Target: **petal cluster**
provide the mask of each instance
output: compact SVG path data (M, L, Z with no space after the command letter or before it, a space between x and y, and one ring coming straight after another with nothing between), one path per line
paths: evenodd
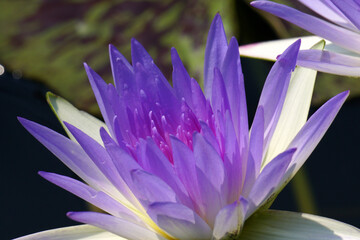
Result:
M244 83L237 41L233 37L228 44L220 16L216 15L211 26L206 47L204 73L204 94L196 81L189 76L175 49L171 50L173 68L172 87L139 42L132 40L132 65L111 45L109 49L114 84L107 84L85 63L85 68L105 122L100 121L89 115L76 109L64 99L48 94L49 101L69 135L70 139L34 122L19 118L24 127L85 182L53 173L39 172L42 177L100 208L107 213L87 212L71 212L67 215L73 220L102 228L105 232L89 226L83 226L81 232L94 232L92 236L113 239L220 239L247 238L241 234L245 220L260 208L266 209L280 191L306 160L322 137L347 97L348 92L341 93L328 101L307 121L307 116L316 72L295 67L301 41L296 41L278 57L266 80L251 128L249 129ZM71 228L33 236L46 238L47 234L70 234L77 231Z
M302 37L303 42L302 51L300 51L297 64L301 66L311 68L320 71L336 74L356 77L360 76L360 26L359 13L360 5L359 1L349 0L333 0L323 1L297 0L301 3L324 18L321 18L304 13L290 7L270 1L261 0L257 1L253 1L251 5L262 10L269 12L306 30L318 36ZM273 41L262 43L251 44L240 47L240 53L245 56L262 58L272 60L286 48L295 39L287 39L285 40ZM309 49L312 45L321 40L321 38L326 39L326 45L324 51L319 50Z

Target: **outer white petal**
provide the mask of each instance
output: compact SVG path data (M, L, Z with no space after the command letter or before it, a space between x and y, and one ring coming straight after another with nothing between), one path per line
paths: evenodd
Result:
M246 222L244 226L243 231L240 237L241 240L300 240L360 240L360 230L350 225L331 219L310 214L289 212L283 211L269 210L255 215Z
M55 113L59 119L62 125L71 139L76 142L76 141L65 125L63 123L64 121L67 122L81 130L95 140L101 144L103 144L100 135L99 131L102 126L107 130L105 123L85 112L81 111L74 107L74 106L64 99L51 93L47 93L47 99L50 105Z
M256 43L245 45L239 47L240 55L245 57L249 57L262 59L275 61L278 55L282 53L293 43L300 38L301 42L300 50L309 49L318 42L322 40L322 38L315 36L305 36L303 37L292 38L277 40L269 41ZM331 42L326 40L326 44L330 44Z
M50 230L45 231L29 235L15 239L16 240L126 240L126 239L96 227L88 225L79 225L77 226L67 227Z
M305 123L307 119L311 101L317 71L301 67L296 67L296 68L292 75L283 108L274 134L270 142L269 147L262 165L264 166L280 153L286 150L290 143ZM323 49L325 42L321 40L319 43L312 47L312 49Z

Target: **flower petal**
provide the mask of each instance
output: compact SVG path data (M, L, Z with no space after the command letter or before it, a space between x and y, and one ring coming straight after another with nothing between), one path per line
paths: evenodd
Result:
M104 119L107 126L108 126L112 136L116 136L114 134L113 125L114 113L112 109L111 105L108 99L107 89L108 87L106 82L92 69L85 63L84 62L84 66L90 83L96 99L102 115Z
M352 31L330 23L323 20L301 12L287 6L275 3L270 1L255 1L250 4L255 7L268 12L286 20L314 34L329 40L338 45L350 50L360 53L360 41L359 34Z
M315 36L304 36L302 37L291 38L276 40L268 41L256 43L245 45L239 47L239 51L241 56L248 57L263 59L268 60L275 61L278 56L282 53L293 43L298 39L301 39L301 43L300 50L309 49L318 42L322 40L322 38ZM330 44L332 42L326 41L327 44Z
M122 195L110 182L93 162L87 155L84 151L80 146L80 145L58 133L48 128L28 120L19 117L18 119L23 126L39 141L46 147L56 156L68 167L76 174L91 186L97 190L100 190L113 195L117 200L124 199Z
M131 171L131 175L136 191L136 195L138 199L142 202L145 207L155 202L178 202L177 197L174 191L163 181L155 175L149 173L139 169Z
M88 135L97 141L97 142L102 143L101 138L99 134L99 129L103 126L106 130L107 128L104 122L101 121L87 113L79 110L74 107L74 106L64 99L49 92L48 92L46 96L49 104L56 115L59 119L64 128L69 136L72 140L76 141L72 135L63 123L65 121L71 124L80 129Z
M79 226L74 226L55 229L40 232L22 237L14 239L15 240L128 240L109 232L105 231L102 229L89 225L77 225Z
M324 105L313 114L306 123L301 129L292 142L290 143L289 148L298 148L289 167L282 181L288 182L289 178L293 177L309 156L322 138L332 122L349 94L348 90L337 95L324 104Z
M66 126L75 138L78 141L82 148L106 177L110 180L113 185L125 196L121 199L121 203L127 206L131 206L132 204L137 205L139 204L133 194L118 172L111 158L103 146L102 146L93 139L84 133L80 130L68 123L64 122ZM106 132L102 127L101 130Z
M278 59L273 66L267 78L262 91L259 102L258 106L263 106L264 114L264 150L265 152L277 125L282 109L284 103L290 80L292 71L295 69L296 60L298 53L300 45L300 40L298 40L289 47L284 53L280 55Z
M269 145L268 151L267 151L264 162L267 163L280 153L287 149L287 147L305 123L307 119L317 72L311 69L301 67L297 66L291 77L290 83L283 107L276 129ZM323 49L324 45L324 41L321 41L311 48Z
M257 110L253 121L251 134L250 136L249 155L247 163L246 172L246 176L244 186L242 192L242 196L248 196L249 192L250 192L253 185L260 172L262 164L264 143L264 111L262 106L259 106Z
M198 216L194 211L188 208L183 205L174 203L153 203L149 208L148 213L154 221L159 227L163 229L177 239L198 240L206 240L211 239L211 230L209 226L205 223L203 219Z
M153 240L165 240L165 238L160 236L154 232L146 228L119 218L106 214L94 212L70 212L66 215L72 220L93 225L97 227L101 228L113 233L130 240L142 240L146 239Z
M273 160L269 164L264 167L259 176L256 180L247 198L249 202L249 207L246 214L246 219L257 209L261 206L267 203L267 200L277 188L290 163L293 157L296 150L294 147L280 154Z
M308 0L297 0L320 15L337 24L353 30L357 30L355 26L350 23L348 19L332 2L332 0L322 0L318 1Z
M144 169L145 170L159 177L171 187L179 198L183 204L189 207L192 207L192 203L186 190L184 186L177 176L173 167L169 161L161 151L152 139L149 138L145 140L140 139L138 147L138 160Z
M255 215L245 223L241 236L241 240L278 240L282 239L303 240L311 239L312 240L337 240L341 239L346 240L356 240L360 239L360 230L347 224L327 218L303 213L298 213L272 210L268 210Z
M360 19L358 18L360 5L356 1L348 0L329 0L351 21L352 25L353 24L358 28L356 29L360 29Z
M138 224L142 224L142 222L134 213L124 206L119 202L115 200L105 193L100 191L97 191L85 184L72 178L60 175L54 173L42 172L38 172L42 177L60 187L68 191L90 203L99 208L113 215Z
M241 65L239 52L237 51L238 43L234 36L230 41L228 49L225 56L222 64L221 71L224 81L230 106L232 119L236 135L238 139L240 155L244 159L246 158L245 153L246 155L247 150L249 135L248 117L244 81Z
M134 73L133 68L128 62L124 56L111 44L110 43L109 48L110 61L115 85L117 90L120 95L126 97L127 101L129 97L134 97L137 87L134 78Z
M240 200L226 206L220 210L216 217L215 224L213 232L213 236L216 240L225 238L229 236L233 237L229 239L240 239L239 236L244 222L245 212L247 205L247 201L242 197Z
M191 84L191 79L184 66L175 48L171 48L171 56L173 67L172 79L173 83L173 87L175 91L177 97L180 99L184 98L189 107L193 110L194 110L194 105L192 97Z
M220 112L222 116L224 116L226 111L230 110L230 106L226 90L224 81L222 75L220 71L216 66L214 69L213 80L213 82L211 99L211 105L214 113Z
M173 152L174 167L176 174L184 185L192 199L196 199L196 203L195 201L194 204L201 202L200 187L198 181L195 165L195 160L193 152L182 142L178 139L176 137L170 136L171 143ZM203 212L204 210L201 205L195 205L194 207Z
M220 15L217 13L214 18L209 31L207 40L206 44L204 66L204 89L205 95L207 99L211 99L212 90L214 74L214 68L216 67L220 69L228 47L226 35Z
M320 71L334 74L350 76L359 77L360 75L360 57L351 56L343 54L327 51L314 50L310 49L311 50L304 50L300 51L298 58L297 64L301 66L313 69Z
M246 176L246 162L242 156L241 156L238 142L236 134L231 117L229 111L227 111L225 117L225 130L224 134L225 142L225 147L224 151L223 162L225 174L224 181L223 185L222 198L225 199L225 204L236 201L239 197L242 190L243 183Z
M205 216L208 220L209 225L213 225L217 213L221 208L224 204L226 198L222 191L225 178L223 161L214 148L205 140L203 136L198 133L194 133L193 138L194 157L195 157L197 180L198 178L200 188L201 202L205 207Z

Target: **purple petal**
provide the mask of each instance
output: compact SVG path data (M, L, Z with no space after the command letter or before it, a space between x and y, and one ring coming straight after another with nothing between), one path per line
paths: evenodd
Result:
M134 192L138 199L142 202L145 207L155 202L178 202L177 197L174 191L163 181L155 175L151 174L139 169L131 171L131 175L134 188L135 186L136 191Z
M169 161L154 142L153 140L148 138L147 140L140 140L138 150L138 161L141 162L142 167L147 171L159 177L171 187L179 198L183 204L189 207L192 207L192 203L184 186L177 176L173 167Z
M107 93L110 105L115 115L114 119L113 118L114 124L113 122L114 130L114 134L119 143L124 138L126 142L131 143L131 139L129 135L133 132L130 130L132 130L130 122L127 116L126 107L126 103L123 98L120 97L117 91L114 86L110 85L109 84L107 91ZM116 117L117 120L115 120Z
M356 27L352 25L349 21L346 16L344 16L342 12L329 0L314 1L312 0L297 0L320 15L337 24L345 27L351 29L356 30Z
M162 112L158 114L164 115L169 123L174 126L178 126L179 124L180 113L179 109L181 109L181 102L178 100L173 92L171 87L171 91L169 90L168 83L164 84L157 75L153 75L152 72L145 68L141 63L137 63L134 67L135 73L135 79L139 87L141 86L140 92L142 99L142 105L144 109L147 113L154 110L158 109ZM144 106L148 106L147 108Z
M296 150L296 149L292 148L280 154L276 157L268 164L264 168L261 172L259 176L256 180L249 194L248 199L250 204L247 213L246 212L247 217L249 216L267 200L277 188Z
M211 239L211 235L212 236L210 227L205 223L203 219L198 216L194 211L188 208L183 205L174 203L155 203L149 207L148 213L153 220L159 227L163 229L177 239L198 240L202 239L205 240Z
M101 228L118 235L125 238L133 240L142 240L146 239L153 240L165 240L165 239L152 231L146 228L136 224L127 221L123 219L112 216L107 214L92 212L70 212L66 214L72 220L80 222L85 223Z
M165 87L167 91L171 92L173 95L173 90L168 82L156 65L151 57L146 51L142 45L135 39L131 39L131 45L132 65L134 66L139 63L146 69L146 72L149 72L154 77L158 80L160 80L161 84ZM140 86L142 85L137 85Z
M114 136L113 131L113 123L114 113L108 100L107 95L107 85L102 78L85 63L84 62L84 66L89 79L89 81L93 90L95 96L99 107L106 124L107 125L112 136Z
M211 101L212 108L214 112L215 113L219 112L225 115L226 110L230 110L230 106L226 90L224 81L222 75L220 71L216 66L214 69L214 74L212 90Z
M359 34L347 29L343 28L320 19L291 8L284 5L279 4L269 1L255 1L250 4L255 7L271 13L292 23L314 34L329 40L338 45L350 50L360 53L360 41Z
M80 130L68 123L64 122L66 126L88 155L105 176L107 177L118 190L129 199L133 199L133 196L129 190L128 186L126 184L119 174L112 160L106 150L96 141L84 133ZM106 132L106 129L101 128L100 132Z
M357 3L351 0L330 0L351 22L353 24L358 28L356 29L360 29L360 25L359 12L360 5Z
M91 186L99 190L106 190L107 193L113 191L117 192L113 186L88 156L80 146L80 145L74 142L60 134L52 130L33 122L19 117L18 119L23 126L39 141L46 147L56 156L68 167L81 178Z
M191 198L195 200L194 204L198 203L199 205L194 206L197 210L197 212L201 211L203 212L204 210L200 203L201 202L200 187L198 181L195 165L195 160L193 152L188 148L185 144L175 137L171 136L170 139L173 152L174 167L176 174L181 181L184 185L188 192Z
M209 126L205 122L201 121L200 120L201 129L201 133L208 143L210 143L212 147L216 150L216 151L220 156L221 152L219 146L219 145L215 136L213 132Z
M202 203L205 207L205 211L204 213L210 225L213 225L217 213L221 208L224 204L226 198L222 191L225 178L224 166L221 157L217 153L213 147L198 133L194 133L193 138L194 158L195 156L197 178L199 183L199 187Z
M353 76L357 77L360 76L360 58L339 53L327 51L314 50L310 49L311 50L303 50L299 52L297 64L301 66L321 71L340 75Z
M110 61L114 80L114 83L120 95L125 97L128 98L132 98L136 95L136 91L137 87L135 82L134 75L133 67L129 64L125 57L112 45L110 43L109 48Z
M138 217L131 211L129 209L118 202L105 193L100 191L97 191L85 184L81 182L71 178L53 173L43 172L38 172L42 177L56 185L68 191L90 203L99 208L115 216L120 217L128 221L140 224L143 222Z
M246 98L244 84L244 80L241 66L240 57L238 49L239 46L237 40L233 37L230 41L229 46L227 51L222 65L221 72L223 77L230 106L232 119L233 121L236 134L239 138L240 144L240 149L246 148L247 144L248 136L248 120L247 113Z
M298 148L294 156L293 160L288 169L286 174L283 179L283 182L287 181L289 177L293 176L303 164L312 152L326 132L332 122L349 94L349 90L339 94L334 97L327 102L319 109L313 114L299 132L289 146L291 148Z
M204 73L204 91L207 99L211 99L212 90L214 73L214 68L216 67L220 69L227 50L227 40L225 32L221 18L219 14L216 14L211 25L208 36L206 46L205 52Z
M224 192L223 194L226 196L226 203L233 202L239 198L242 189L243 181L245 178L246 161L240 155L239 146L232 120L229 112L226 112L225 119L225 131L224 135L225 141L225 148L223 160L225 173Z
M135 188L133 181L131 174L132 171L137 170L142 170L141 166L125 151L118 146L115 141L111 138L107 132L103 130L104 131L100 131L100 134L107 152L108 154L111 158L113 163L121 177L132 191L136 190L136 186Z
M192 99L191 83L191 79L184 66L175 48L171 48L171 56L173 67L173 71L172 76L173 86L177 97L180 99L184 98L186 102L192 110L194 109L194 105Z
M207 110L207 102L205 97L203 93L201 88L195 79L191 78L191 82L192 96L193 102L195 103L192 110L194 110L193 111L199 120L207 121L209 116L210 115Z
M294 70L299 49L300 45L300 39L287 48L284 53L280 55L278 59L273 66L267 78L263 88L259 102L259 106L263 106L264 114L264 151L267 147L275 129L280 116L281 112L288 88L291 76L292 71Z
M221 158L213 147L205 140L203 136L198 133L194 133L193 138L193 148L196 165L203 173L209 176L209 180L214 187L220 192L222 183L224 182L224 168L223 163Z
M253 121L250 139L249 152L248 163L247 161L246 177L242 194L247 197L260 171L262 163L264 146L264 111L262 106L259 106L257 110Z

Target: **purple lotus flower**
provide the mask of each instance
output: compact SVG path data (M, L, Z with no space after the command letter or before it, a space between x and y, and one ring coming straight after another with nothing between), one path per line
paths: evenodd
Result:
M273 14L298 26L318 36L302 37L302 51L300 51L297 64L300 66L306 67L325 72L342 75L360 77L360 19L359 15L360 3L358 0L297 0L324 18L315 17L284 5L264 0L251 2L251 5L255 7ZM294 41L294 39L282 40L251 44L239 47L241 55L272 60ZM324 50L308 49L322 38L326 39L326 45Z
M171 87L146 51L136 40L132 40L132 65L111 45L110 56L115 85L105 83L86 63L85 68L104 119L104 123L77 109L63 99L49 94L49 101L69 135L70 139L34 122L19 118L24 127L81 178L86 183L53 173L39 172L42 177L100 208L107 213L87 212L69 212L68 217L85 225L47 231L27 236L19 239L125 239L139 240L168 239L254 239L271 239L299 235L299 239L305 239L302 226L314 234L323 237L359 236L358 230L333 220L310 215L266 210L279 192L301 166L316 146L333 120L349 92L340 93L325 104L306 122L316 71L298 68L293 73L301 41L294 42L277 60L267 78L252 125L249 132L245 92L237 41L233 37L228 44L220 16L216 14L208 36L205 57L205 95L195 80L188 75L175 49L171 51L173 66L173 87ZM264 212L255 215L244 225L245 221L261 208Z

